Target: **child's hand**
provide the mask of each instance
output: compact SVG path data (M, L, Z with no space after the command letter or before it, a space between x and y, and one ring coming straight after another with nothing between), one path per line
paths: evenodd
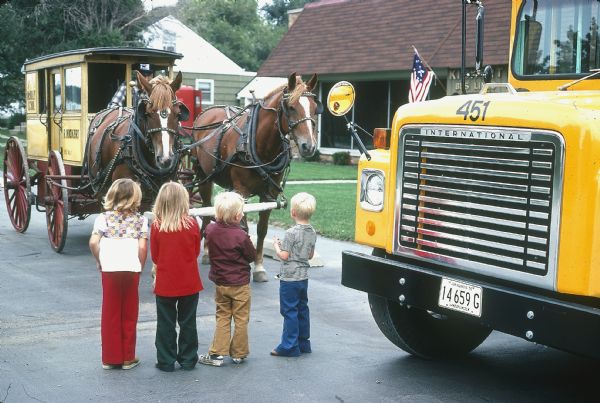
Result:
M102 272L102 268L100 263L98 261L96 265L97 266L97 270L100 272Z

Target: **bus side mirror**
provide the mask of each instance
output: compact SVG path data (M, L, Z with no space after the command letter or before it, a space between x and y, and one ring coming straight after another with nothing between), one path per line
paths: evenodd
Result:
M355 91L353 85L346 81L340 81L331 88L327 97L327 107L331 114L335 116L342 116L349 112L354 105L355 97Z
M476 44L475 55L475 67L477 72L479 72L483 63L483 53L484 31L484 9L483 5L479 5L476 18L476 36L475 40Z

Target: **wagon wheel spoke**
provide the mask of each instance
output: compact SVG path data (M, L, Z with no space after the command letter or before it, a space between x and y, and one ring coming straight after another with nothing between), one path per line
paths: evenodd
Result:
M30 190L29 172L26 166L26 156L19 139L15 137L10 137L6 144L3 167L4 173L3 177L4 181L4 192L8 215L15 230L19 232L23 232L27 229L29 222L31 210L28 197Z

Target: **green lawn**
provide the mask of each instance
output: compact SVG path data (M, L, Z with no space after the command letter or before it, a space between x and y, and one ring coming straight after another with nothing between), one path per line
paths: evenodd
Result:
M333 184L329 183L322 184L313 183L311 184L288 184L285 188L284 193L289 203L292 196L299 192L307 192L315 196L317 203L317 209L311 221L317 232L322 235L330 238L342 240L354 240L356 184L352 183ZM327 164L293 161L289 180L348 179L356 180L357 166L339 166ZM294 224L289 214L289 206L284 210L273 210L270 219L270 224L288 228ZM258 221L258 213L252 213L247 217L252 221ZM257 202L258 198L254 198L250 202Z
M356 184L317 184L303 185L298 185L287 185L284 192L288 201L288 207L284 210L273 210L270 219L270 224L288 228L294 225L289 212L289 202L292 196L299 192L307 192L315 196L317 203L317 208L310 222L318 233L329 238L344 240L354 240ZM258 214L249 215L250 220L258 220Z
M329 180L333 179L338 180L356 180L357 176L357 165L349 165L345 166L321 163L313 162L293 161L291 162L291 169L288 179L289 181L300 180Z

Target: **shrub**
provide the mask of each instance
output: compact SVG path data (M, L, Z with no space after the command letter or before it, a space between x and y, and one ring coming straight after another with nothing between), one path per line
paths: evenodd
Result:
M21 113L15 113L5 118L1 118L0 121L0 127L5 127L9 129L11 129L16 126L18 126L21 122L25 122L25 115Z
M349 152L337 152L332 154L332 158L334 165L350 165L351 158Z
M308 157L303 157L303 160L309 162L320 162L321 158L321 155L319 150L316 150L314 154L312 156Z

